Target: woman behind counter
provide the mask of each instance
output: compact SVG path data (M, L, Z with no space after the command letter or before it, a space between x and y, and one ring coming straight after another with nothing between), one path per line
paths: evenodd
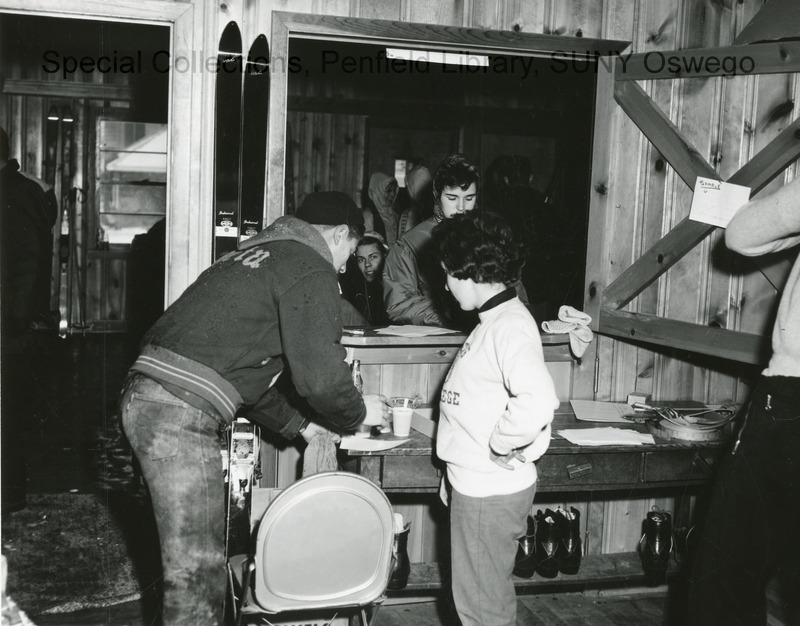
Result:
M477 310L480 321L464 343L446 377L441 394L436 453L446 463L449 494L443 489L443 501L450 504L451 565L453 598L463 626L514 626L516 619L516 598L512 578L518 538L526 533L526 520L536 490L537 472L534 463L547 450L550 440L550 427L558 401L546 364L536 323L512 286L518 280L524 254L507 224L496 215L476 212L447 219L433 230L434 241L446 273L446 285L464 311Z

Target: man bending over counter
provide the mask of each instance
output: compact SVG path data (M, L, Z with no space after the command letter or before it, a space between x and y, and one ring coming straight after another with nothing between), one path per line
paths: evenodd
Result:
M363 216L350 197L338 192L310 193L294 216L282 217L204 271L146 334L140 356L132 367L121 399L122 423L148 485L160 538L164 585L163 624L222 624L226 580L224 557L224 487L220 461L220 437L238 413L290 440L300 433L307 441L326 427L308 422L272 387L284 369L288 369L299 397L332 429L352 432L358 425L385 425L386 408L380 395L360 395L353 385L340 341L342 333L339 290L336 277L354 251L364 228Z

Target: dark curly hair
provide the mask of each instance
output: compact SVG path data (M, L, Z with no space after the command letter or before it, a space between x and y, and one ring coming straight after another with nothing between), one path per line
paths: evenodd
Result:
M433 183L433 192L435 205L438 207L441 202L441 195L446 187L459 187L465 191L471 184L475 182L477 192L480 185L480 175L479 170L475 164L462 154L457 153L448 156L444 158L437 169Z
M460 214L440 223L433 229L433 236L436 249L447 273L459 279L471 279L477 283L500 283L508 285L519 280L521 270L525 260L525 251L521 243L517 241L511 229L503 218L496 214L477 210L464 214Z

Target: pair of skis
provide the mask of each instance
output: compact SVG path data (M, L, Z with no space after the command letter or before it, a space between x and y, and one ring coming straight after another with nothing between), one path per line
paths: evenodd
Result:
M251 46L247 58L243 57L240 31L234 21L225 28L220 40L218 59L215 124L216 134L215 157L215 196L213 261L234 250L238 244L260 231L262 227L266 169L266 142L269 89L269 48L265 35L260 35Z

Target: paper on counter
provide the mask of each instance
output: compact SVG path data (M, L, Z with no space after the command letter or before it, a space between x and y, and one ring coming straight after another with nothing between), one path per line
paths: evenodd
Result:
M629 420L624 419L623 415L633 413L633 408L629 405L624 403L582 400L570 400L570 404L575 415L576 419L583 421L604 422L631 423Z
M408 441L408 438L380 438L382 439L358 437L352 435L342 437L340 448L343 450L362 451L366 452L375 451L381 451L391 449L400 445Z
M416 325L392 325L384 328L376 329L375 333L381 335L386 335L406 337L421 337L457 333L458 331L450 329L437 327Z
M581 446L626 445L631 445L654 444L655 440L651 434L612 427L598 427L600 428L576 429L557 430L558 434L572 443Z
M741 206L748 202L752 188L703 177L697 177L692 200L689 217L692 220L701 222L724 228Z

